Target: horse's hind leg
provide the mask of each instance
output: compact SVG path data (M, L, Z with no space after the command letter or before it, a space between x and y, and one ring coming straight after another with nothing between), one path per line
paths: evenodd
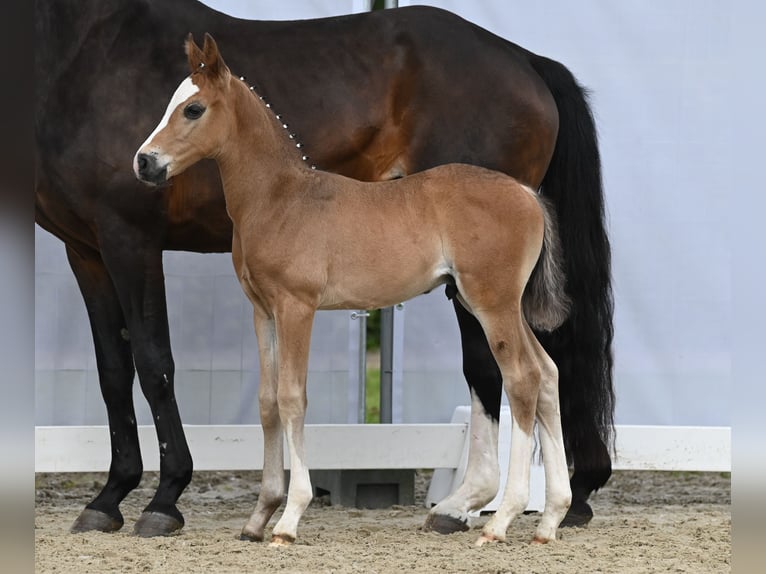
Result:
M608 360L601 358L595 362L588 359L597 353L586 337L589 333L583 327L578 334L580 338L577 344L571 344L566 348L551 344L549 351L559 368L562 377L568 378L560 384L562 396L562 424L567 432L565 446L568 444L573 470L570 482L572 493L572 503L561 527L587 525L593 517L593 511L588 501L591 493L603 487L611 476L612 466L610 454L599 430L598 419L594 412L598 412L597 407L589 405L587 413L577 407L577 402L571 397L576 393L586 394L593 403L599 404L608 399L609 392L603 389L596 394L593 381L601 377L610 382L610 371L600 372L598 367ZM572 386L581 387L580 391L571 390ZM591 383L582 384L583 378L587 378ZM566 324L562 329L567 331L572 328ZM598 337L606 336L599 332ZM578 321L580 326L586 322ZM568 392L569 398L565 397Z
M71 532L83 532L93 530L108 532L120 529L124 522L119 505L126 495L139 484L142 473L142 465L133 404L132 390L134 375L133 359L125 319L112 282L100 257L94 252L84 256L67 247L67 255L85 301L95 345L97 366L101 391L107 410L111 447L111 463L107 481L99 494L86 507L71 527Z
M502 382L502 378L481 326L477 319L461 305L456 296L453 301L460 328L463 357L463 369L471 394L471 428L467 466L464 480L459 488L431 509L423 528L445 534L468 530L469 512L482 508L496 496L499 483L499 471L497 449Z
M496 512L483 528L477 546L492 541L504 541L508 526L513 518L525 510L529 497L529 481L533 443L533 431L537 401L542 377L542 373L536 356L524 332L523 319L518 309L493 312L484 310L478 314L503 377L503 383L511 408L511 448L507 481L501 504Z
M593 512L588 502L589 495L606 484L612 472L610 452L604 441L604 429L610 429L610 414L613 403L611 376L611 352L608 344L611 339L611 333L607 327L612 315L588 311L577 313L577 319L568 321L553 333L541 333L538 338L558 366L562 414L562 424L565 436L565 445L574 470L570 481L573 498L572 503L561 527L586 525L593 518Z
M541 370L541 383L537 405L538 428L543 458L546 481L545 507L533 541L543 543L556 539L556 531L567 512L572 499L562 431L558 384L558 368L539 343L530 329L526 327L527 337L537 357Z

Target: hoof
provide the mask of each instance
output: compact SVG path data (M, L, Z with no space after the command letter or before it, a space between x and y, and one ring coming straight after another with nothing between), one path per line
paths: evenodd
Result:
M142 537L147 537L166 536L174 533L181 529L184 524L177 519L168 515L157 512L150 512L144 511L136 523L133 530L133 534Z
M273 535L271 541L269 545L271 547L280 547L289 546L293 544L295 539L293 537L286 535Z
M239 540L243 541L252 542L262 542L264 538L262 532L260 535L253 532L250 532L243 530L239 536Z
M477 547L481 547L487 544L492 543L492 544L503 541L501 539L496 537L492 535L486 534L483 533L477 540L474 545Z
M423 531L433 531L442 534L449 534L468 531L469 527L466 520L462 520L448 515L436 514L429 514L423 527Z
M593 517L593 512L589 504L584 501L580 501L576 502L573 502L559 527L578 527L587 525Z
M531 541L530 544L533 545L539 545L546 544L551 540L539 536L535 536Z
M90 531L111 532L117 531L123 526L124 521L121 515L118 519L103 512L87 508L85 508L74 522L70 529L70 533L81 533Z

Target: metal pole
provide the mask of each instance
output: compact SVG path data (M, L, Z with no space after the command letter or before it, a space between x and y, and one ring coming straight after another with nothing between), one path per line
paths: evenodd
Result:
M359 344L360 348L359 357L359 367L360 377L359 390L358 423L362 424L366 422L366 370L367 366L366 353L366 340L367 316L370 314L365 312L360 318L360 325Z
M357 422L361 424L366 422L366 370L367 366L366 355L366 330L367 318L370 312L364 311L352 311L350 318L353 320L359 320L359 349L358 364L359 374Z
M394 307L381 308L380 353L380 423L392 423L392 418L393 366Z
M392 423L393 389L393 346L394 324L394 307L381 308L380 353L380 423ZM398 0L384 0L384 9L398 8Z

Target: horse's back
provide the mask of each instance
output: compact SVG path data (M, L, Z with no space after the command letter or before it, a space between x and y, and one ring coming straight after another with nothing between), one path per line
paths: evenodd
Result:
M337 17L289 22L258 22L239 20L214 35L227 54L227 61L235 74L246 75L303 140L314 163L321 168L369 181L393 178L450 162L473 163L512 174L534 188L540 185L554 148L558 126L557 107L546 85L532 65L536 55L443 9L416 6Z
M41 79L36 118L40 193L48 195L49 221L65 210L91 224L80 231L92 246L99 243L92 230L106 228L91 222L107 213L133 221L146 220L146 235L164 233L164 248L207 251L228 249L231 231L216 175L210 166L200 168L154 194L137 191L129 159L161 113L172 87L187 71L177 53L187 32L212 32L225 50L233 73L249 76L290 125L318 167L366 180L387 179L451 162L473 163L510 173L534 188L540 183L554 148L558 121L555 103L530 64L531 53L446 11L424 6L322 19L287 22L248 21L229 17L196 2L132 2L112 0L103 3L89 2L77 6L83 20L114 10L101 26L85 30L81 37L47 17L39 30L41 47L37 74Z

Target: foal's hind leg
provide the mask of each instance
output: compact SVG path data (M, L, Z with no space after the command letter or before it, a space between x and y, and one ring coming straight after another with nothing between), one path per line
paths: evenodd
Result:
M504 541L508 526L513 518L525 510L529 497L529 481L533 443L533 431L536 407L542 375L536 356L524 332L523 319L519 310L515 309L510 311L504 310L493 312L483 311L478 314L502 374L504 387L511 407L511 448L507 481L500 507L483 528L477 546L492 541Z
M502 381L500 373L480 323L457 299L452 298L460 328L463 356L463 370L471 392L471 416L468 460L464 480L458 489L436 505L429 513L424 526L424 530L431 530L444 534L468 530L469 512L482 508L496 496L499 483L499 470L497 448Z
M599 413L609 410L613 400L610 396L611 390L611 358L608 346L604 349L599 344L611 340L610 335L601 329L602 325L596 319L584 317L590 313L579 313L576 321L569 320L553 333L539 333L539 339L558 367L562 414L562 425L565 436L565 445L574 470L571 477L572 503L560 527L588 525L594 515L588 500L590 495L605 485L612 473L610 454L599 429ZM608 324L609 318L605 313L600 321Z
M538 428L543 458L546 481L545 507L533 541L543 543L556 539L556 531L566 514L572 499L562 431L558 384L558 371L555 364L539 343L530 329L526 327L527 337L536 354L541 370L542 375L537 407Z

